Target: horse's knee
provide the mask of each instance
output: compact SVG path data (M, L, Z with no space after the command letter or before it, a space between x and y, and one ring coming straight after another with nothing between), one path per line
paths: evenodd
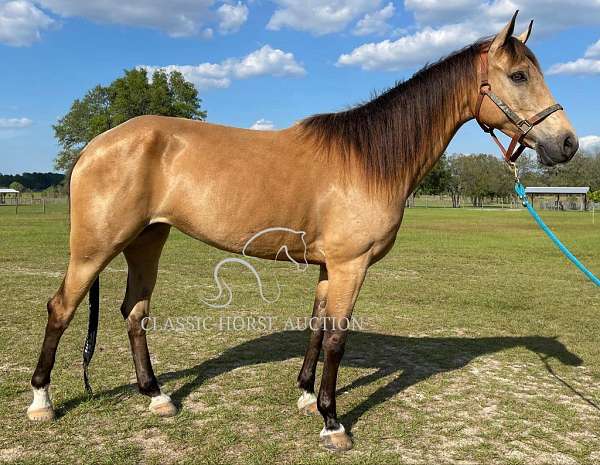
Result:
M337 356L342 356L344 352L346 339L346 331L342 330L326 330L323 340L323 350L327 353Z
M60 295L56 295L47 302L48 322L48 329L62 332L67 328L73 316L75 309L67 307Z
M144 319L147 318L150 313L150 308L148 300L138 300L134 305L128 306L130 310L127 313L126 319L127 323L127 331L130 336L138 337L146 334L146 330L143 324Z

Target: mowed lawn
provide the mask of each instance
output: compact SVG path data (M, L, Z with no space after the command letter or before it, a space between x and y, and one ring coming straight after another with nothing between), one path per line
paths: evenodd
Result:
M225 309L211 309L200 300L214 295L213 268L226 255L173 230L164 252L151 310L159 323L175 317L272 317L273 327L149 332L149 344L159 381L181 407L179 415L168 419L155 418L147 410L149 400L135 391L135 378L125 325L119 312L126 281L126 264L120 256L101 274L101 316L97 350L90 369L95 395L89 399L82 390L81 353L88 318L85 301L62 340L52 378L52 395L59 419L51 424L31 424L24 415L31 398L29 382L40 348L46 317L45 302L59 287L68 257L68 221L65 207L50 205L47 214L0 207L0 463L151 463L229 463L583 464L600 463L600 292L560 255L524 211L429 209L409 209L395 246L388 256L370 270L354 313L363 327L350 335L338 383L338 413L355 440L354 450L337 456L321 449L318 440L322 419L298 415L296 379L308 334L285 326L289 319L309 316L318 269L296 272L291 264L256 261L268 297L276 294L276 275L282 290L279 301L268 305L260 299L253 276L239 265L227 266L222 276L234 291L232 305ZM542 212L544 218L581 260L600 274L600 217L594 226L590 212Z

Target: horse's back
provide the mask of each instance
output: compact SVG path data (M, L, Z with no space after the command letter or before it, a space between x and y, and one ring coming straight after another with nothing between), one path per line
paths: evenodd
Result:
M104 211L112 217L129 217L143 223L164 222L215 246L237 251L254 232L277 225L300 229L307 229L306 218L316 218L318 184L324 179L314 153L306 152L306 144L299 144L294 128L281 131L254 131L177 118L146 116L133 119L99 136L88 145L74 168L71 184L72 199L82 211Z

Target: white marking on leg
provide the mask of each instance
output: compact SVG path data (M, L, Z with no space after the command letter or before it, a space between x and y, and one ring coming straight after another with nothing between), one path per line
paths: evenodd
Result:
M298 409L301 410L309 405L310 405L317 402L317 398L315 394L304 390L297 402Z
M151 398L151 402L149 407L151 411L152 410L164 404L171 403L172 401L170 397L162 392L158 395Z
M29 407L27 411L28 413L34 411L48 409L52 410L52 404L49 395L49 385L38 389L33 388L33 401Z
M339 427L336 429L327 429L325 426L320 433L320 437L322 438L338 433L344 433L345 431L343 424L339 423Z

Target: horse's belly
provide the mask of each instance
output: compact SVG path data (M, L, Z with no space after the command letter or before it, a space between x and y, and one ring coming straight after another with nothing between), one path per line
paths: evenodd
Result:
M232 175L230 179L203 177L195 182L183 182L177 185L169 195L169 200L158 210L155 221L166 221L186 234L222 250L268 259L319 261L316 253L318 240L315 221L317 217L316 206L313 200L313 191L295 188L294 183L288 182L288 189L283 189L283 183L253 179L247 176Z

